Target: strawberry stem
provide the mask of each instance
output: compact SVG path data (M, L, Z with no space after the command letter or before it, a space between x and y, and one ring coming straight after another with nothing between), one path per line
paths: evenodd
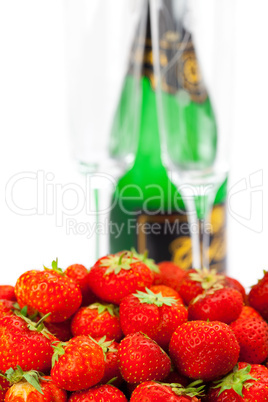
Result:
M44 269L47 270L48 270L56 272L61 275L64 276L65 274L63 270L63 269L58 267L58 258L55 259L57 260L53 260L51 264L52 268L49 268L43 265Z
M44 327L44 324L43 323L46 319L48 317L51 315L51 312L50 312L45 315L35 324L37 331L42 331Z
M127 252L123 252L123 254L122 252L119 258L118 263L119 266L122 265L123 258L126 256Z

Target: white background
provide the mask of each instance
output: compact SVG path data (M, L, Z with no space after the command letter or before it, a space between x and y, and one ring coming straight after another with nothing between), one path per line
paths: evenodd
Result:
M0 283L14 283L18 275L29 269L41 268L43 264L48 264L57 256L62 267L78 261L88 266L94 262L95 254L94 238L88 239L83 235L66 234L66 227L57 227L52 205L48 205L43 214L29 216L21 216L11 211L5 200L5 188L11 177L21 172L52 172L53 176L48 176L52 184L83 183L82 178L76 171L71 154L71 143L68 137L64 51L64 0L0 0L0 132L1 136L0 155L0 216L1 244ZM268 28L267 20L268 10L267 0L237 0L236 14L235 69L235 82L234 137L230 148L232 164L230 187L240 182L240 192L230 199L232 212L228 214L229 273L248 286L256 282L268 264L267 248L268 232L268 223L266 203L267 195L268 154L267 149L268 119L268 52L267 48ZM32 208L37 192L30 179L22 185L17 184L15 198L24 208ZM261 173L252 176L251 184L259 187L244 189L245 183L250 184L249 176L260 170L263 175L263 185ZM81 221L89 219L83 212L78 216Z

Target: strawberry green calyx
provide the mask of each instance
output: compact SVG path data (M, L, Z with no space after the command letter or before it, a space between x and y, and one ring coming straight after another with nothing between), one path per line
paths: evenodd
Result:
M267 270L263 269L263 276L265 276L268 272ZM263 278L257 280L257 284L259 284L261 281L262 283ZM250 286L250 289L254 288L256 285L256 284L254 284Z
M181 384L177 383L159 383L161 384L170 387L175 394L179 396L191 396L189 397L201 396L199 397L205 396L204 391L205 385L204 385L202 380L196 380L188 385L187 387L183 387Z
M204 298L209 295L212 295L217 291L224 288L224 287L221 283L217 283L217 281L209 290L205 291L201 294L197 295L191 303L194 304L199 300Z
M220 388L220 391L218 395L219 395L226 390L231 389L233 389L236 393L242 397L243 397L243 392L242 394L243 387L249 388L249 387L253 385L253 383L246 383L246 381L250 380L257 381L257 379L252 377L249 373L251 369L251 365L248 365L244 368L239 370L237 365L236 365L231 373L222 379L217 381L212 382L216 385L212 388Z
M108 267L107 268L104 275L107 275L112 273L116 274L116 275L120 273L121 270L130 270L131 268L131 264L133 261L133 257L129 258L128 254L129 253L125 252L119 255L111 255L106 258L101 262L100 266L104 267Z
M119 308L113 305L113 304L98 303L94 303L88 306L89 309L98 309L98 314L102 314L103 312L108 311L109 314L114 317L115 316L119 316Z
M16 313L17 312L23 315L23 316L28 318L32 321L38 316L39 312L36 310L34 314L30 316L28 316L28 306L25 306L21 309L18 303L14 301L12 310Z
M141 291L137 291L137 293L133 294L134 296L138 298L141 303L152 304L156 305L157 307L161 307L164 305L171 306L176 303L176 299L173 297L164 297L160 291L158 294L152 292L150 289L146 288L146 293Z
M6 371L4 375L0 374L1 376L2 377L6 379L10 384L14 384L19 382L25 380L33 386L37 391L43 395L43 392L39 383L40 379L44 380L49 381L48 379L44 379L41 374L37 371L33 370L25 372L22 369L18 364L15 370L11 368Z
M55 259L57 260L53 260L51 266L53 268L49 268L45 266L43 266L44 268L44 270L52 271L56 272L61 275L64 276L65 274L63 270L63 269L58 267L58 258Z
M193 272L189 274L190 279L196 282L200 282L202 287L204 290L208 290L212 287L217 283L221 283L224 279L224 275L219 275L215 269L210 270L206 268L202 268L204 269L195 269L196 272Z
M54 350L54 352L52 356L52 369L57 361L58 362L60 356L61 356L65 354L65 350L64 347L67 346L68 343L66 342L60 342L56 341L52 343L52 346Z
M19 302L14 302L13 305L13 309L14 311L18 311L25 316L27 316L28 307L26 306L24 306L21 310L21 308L18 303Z
M160 272L160 270L158 266L153 259L148 258L148 250L145 251L144 254L140 254L133 248L131 248L131 252L132 252L134 257L135 257L141 261L146 265L147 265L149 269L153 272L158 273Z
M104 354L104 358L106 362L106 353L111 352L117 352L117 349L116 349L109 347L113 344L114 340L108 341L106 341L106 336L103 337L97 341L92 338L89 336L91 340L92 340L96 343L102 348Z
M28 329L32 331L36 331L42 333L46 338L51 339L49 338L53 336L47 329L44 324L45 319L51 315L51 313L49 313L45 315L36 323L22 314L21 312L15 311L15 315L23 319L28 325L27 324Z
M22 315L26 317L27 317L28 312L28 308L29 307L25 306L20 310L19 310ZM15 308L16 310L16 307Z

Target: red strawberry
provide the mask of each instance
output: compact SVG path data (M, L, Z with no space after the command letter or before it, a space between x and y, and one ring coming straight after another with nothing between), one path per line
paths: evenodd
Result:
M3 373L0 372L0 402L4 402L5 398L5 395L7 391L10 387L10 383L5 379L7 378L2 377Z
M38 372L34 371L23 372L23 370L18 366L16 370L10 369L6 372L6 375L11 384L14 383L8 390L5 397L5 402L67 402L67 395L65 391L60 389L51 381L51 377L47 376L42 377Z
M0 360L0 369L3 373L10 368L14 368L19 364L23 370L36 370L44 372L49 371L51 366L51 360L53 353L52 342L56 340L56 338L46 330L42 322L35 323L24 317L22 318L15 315L0 318L0 353L2 357Z
M216 284L224 282L224 276L217 273L216 270L209 270L205 268L201 270L194 269L187 271L185 276L180 283L178 287L178 291L184 302L187 306L194 298L213 287Z
M72 339L71 324L71 318L70 318L66 320L65 321L57 323L47 322L45 323L45 327L58 339L63 342L69 341L71 337Z
M51 313L47 320L50 322L61 322L72 316L81 305L82 297L80 289L78 285L74 280L67 277L57 265L57 261L53 261L52 265L52 269L46 269L43 271L29 271L21 275L16 284L15 291L20 307L27 305L43 314Z
M205 400L207 402L221 402L232 401L236 402L249 401L259 401L257 402L268 400L268 369L260 365L250 365L246 363L239 363L233 370L231 373L211 385L207 396Z
M240 292L243 298L244 303L246 300L246 293L245 289L239 281L233 278L226 276L224 278L224 286L226 287L233 288Z
M242 310L243 304L243 299L241 293L236 290L232 288L225 288L220 285L214 287L198 296L190 302L188 310L189 320L199 320L220 321L229 324L234 321L238 318Z
M268 321L268 272L264 271L264 275L262 279L258 281L258 283L252 287L249 293L248 298L249 305L259 312L263 318L267 321Z
M38 313L37 313L32 316L27 315L28 309L26 305L22 310L20 307L18 303L13 301L7 300L2 299L1 301L0 299L0 317L3 317L7 315L11 315L15 314L20 313L24 316L28 317L29 318L33 321L38 321ZM39 319L41 318L40 316Z
M168 350L169 343L172 335L179 325L187 321L188 317L188 312L184 305L182 300L178 293L175 290L171 291L171 288L163 285L153 286L149 289L157 295L162 294L163 297L174 297L177 301L177 303L171 306L163 305L160 309L160 323L158 328L157 333L154 339L160 346L166 350Z
M153 280L153 273L145 264L135 257L128 253L123 253L120 255L109 255L98 260L89 273L89 285L91 289L98 297L107 302L119 304L122 299L129 294L133 293L137 290L143 290L147 287L151 287Z
M0 299L4 299L12 301L16 301L16 295L15 297L14 287L10 285L0 285Z
M154 278L154 285L164 285L172 288L178 292L179 286L180 283L185 276L186 276L187 272L172 262L168 261L164 261L158 264L159 269L159 273L155 273Z
M105 336L104 337L95 339L100 346L101 346L104 353L105 367L104 374L100 382L101 384L105 384L113 379L112 385L119 387L123 381L123 379L119 369L118 354L118 348L119 344L111 339L111 341L107 340Z
M197 387L201 382L197 381L191 384L185 389L181 384L173 384L159 383L152 381L148 381L140 384L134 391L131 396L130 402L198 402L202 400L196 396L202 396L204 386Z
M241 319L234 321L231 325L231 327L234 332L240 346L240 351L239 360L244 361L250 363L256 364L264 362L268 355L268 325L263 319L255 318L250 318L248 319Z
M170 356L177 368L178 372L188 377L195 379L201 379L205 381L210 381L218 378L228 373L234 367L238 360L239 354L239 346L234 333L228 325L224 323L216 321L212 322L202 321L187 322L178 327L172 336L169 347L170 351Z
M264 365L256 364L251 364L250 367L251 365L250 375L252 375L252 377L257 378L259 382L260 381L264 383L268 384L268 369ZM238 365L238 369L242 369L248 366L250 364L243 362L239 362Z
M101 347L92 339L87 336L79 336L72 338L68 343L59 343L53 348L55 349L52 360L52 365L51 376L55 384L61 388L70 391L75 391L85 389L97 384L102 378L104 374L104 355Z
M170 373L169 374L165 379L165 383L175 383L180 384L184 387L187 387L191 381L192 380L188 380L190 379L180 374L172 368Z
M127 296L121 301L119 311L121 328L125 336L126 335L140 331L146 334L153 339L157 335L157 330L160 324L160 317L159 310L158 306L153 303L143 304L137 296L138 294L133 293ZM172 303L176 300L172 299ZM161 304L163 305L165 301ZM170 303L169 298L168 301Z
M171 288L163 287L162 292L156 293L146 287L146 292L139 291L124 298L120 304L120 321L122 329L125 335L141 331L153 339L163 348L167 348L171 337L176 328L183 323L187 321L187 311L180 301L178 301L173 297L166 297L166 294L170 294L169 289Z
M118 389L112 385L107 384L105 385L97 386L88 390L73 393L69 399L69 402L123 402L127 402L127 400L123 393Z
M3 317L7 315L12 315L14 310L14 302L9 300L2 300L4 299L0 300L0 317Z
M261 315L253 308L249 306L245 306L245 304L242 309L241 313L238 318L239 319L256 318L262 319Z
M119 314L118 309L115 305L109 304L94 303L87 307L83 307L79 309L72 319L72 323L71 328L74 336L83 335L89 335L94 338L101 337L105 335L110 339L114 339L119 342L123 336L119 321Z
M158 266L153 259L149 258L148 257L148 253L147 249L143 254L139 254L132 246L131 250L131 254L129 255L132 255L138 259L146 265L154 274L158 274L160 271ZM120 255L125 252L119 252L118 255Z
M139 383L144 381L153 380L160 381L164 379L168 374L170 372L171 364L170 360L167 354L162 350L158 344L148 337L140 332L128 335L120 342L118 350L119 367L122 375L125 380L130 383Z
M86 306L93 303L97 301L97 297L94 295L89 287L88 282L88 270L83 265L79 264L72 264L65 270L65 274L70 278L71 278L77 282L80 288L82 295L82 306Z

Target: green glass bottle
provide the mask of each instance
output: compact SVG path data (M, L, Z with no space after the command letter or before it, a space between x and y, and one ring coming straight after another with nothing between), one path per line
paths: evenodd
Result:
M192 264L190 233L183 201L176 187L170 180L161 159L161 151L153 67L153 56L151 38L150 21L148 16L143 61L143 73L139 84L138 119L136 119L139 140L135 160L132 167L119 180L112 198L112 207L110 215L110 252L114 253L134 246L140 254L148 250L149 256L159 262L165 260L172 260L184 269L190 268ZM165 105L170 112L170 129L173 134L174 147L179 147L182 163L191 159L195 162L208 163L214 158L217 138L216 125L213 110L208 96L204 94L204 88L195 89L197 99L192 95L190 101L185 102L185 94L190 93L190 89L182 86L183 96L175 99L168 87L172 84L166 79L167 87ZM211 237L210 258L210 267L221 271L225 270L226 257L225 236L226 238L225 212L226 182L224 182L218 192L212 214L212 221L213 233ZM111 138L124 138L133 125L133 111L130 107L134 91L134 79L130 68L130 73L126 78L114 121ZM163 64L170 58L167 39L163 45L161 58ZM172 127L174 114L179 114L181 123L179 127L179 137L177 126ZM191 43L191 57L196 64L196 57Z

